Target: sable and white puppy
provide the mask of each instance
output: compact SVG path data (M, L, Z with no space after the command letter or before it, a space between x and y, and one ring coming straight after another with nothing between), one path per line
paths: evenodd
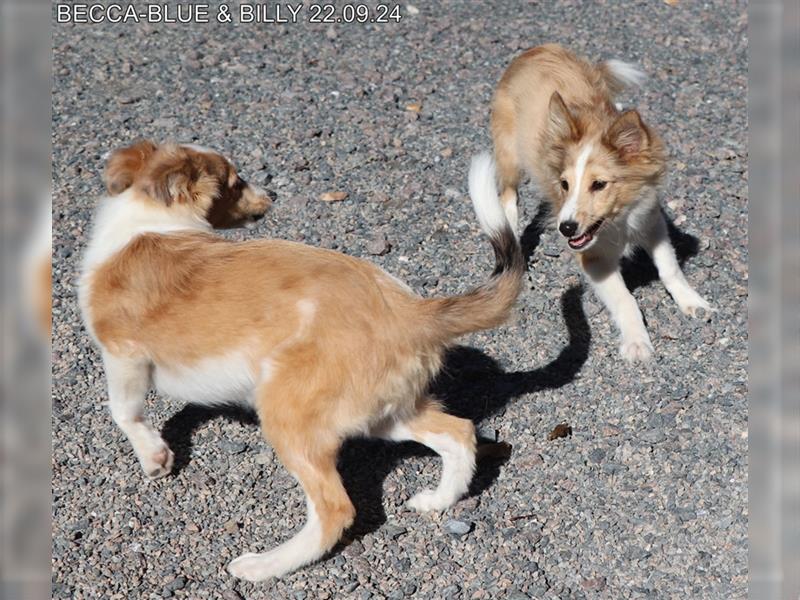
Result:
M711 310L710 306L687 282L675 257L656 192L666 166L662 141L642 120L637 110L618 111L613 97L627 85L640 83L645 77L634 66L614 60L594 65L557 45L550 44L528 50L514 59L500 80L493 99L491 125L502 204L511 223L517 225L517 187L524 172L531 173L551 203L558 228L621 332L621 354L627 361L648 360L654 350L636 302L627 288L620 273L620 258L639 246L651 254L661 279L683 313L696 316L698 309Z
M408 504L419 511L447 509L466 492L474 471L476 438L472 421L447 415L427 392L428 381L440 370L444 350L458 335L499 325L507 318L520 290L524 264L518 243L500 205L491 168L472 177L474 205L496 254L496 270L487 283L461 296L425 299L373 264L335 252L279 240L231 242L211 234L211 227L246 214L264 212L268 204L265 194L241 181L232 165L220 155L202 148L144 142L114 152L107 165L106 180L111 196L101 199L80 280L80 300L85 324L102 351L112 417L128 437L147 476L165 476L172 467L173 453L144 415L144 398L151 386L179 400L210 404L242 399L257 410L265 437L306 493L308 514L305 526L287 542L264 554L244 554L229 565L230 574L253 581L281 575L315 560L331 549L354 518L354 510L336 468L337 455L344 438L364 435L421 442L441 455L444 467L438 488L417 493Z

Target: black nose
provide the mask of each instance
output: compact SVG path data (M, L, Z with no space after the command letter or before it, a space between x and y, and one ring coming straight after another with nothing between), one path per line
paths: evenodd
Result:
M566 237L573 237L577 230L578 226L577 222L570 220L562 222L559 226L559 232Z

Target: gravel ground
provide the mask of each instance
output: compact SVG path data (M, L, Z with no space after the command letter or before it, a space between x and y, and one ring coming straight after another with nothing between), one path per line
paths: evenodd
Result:
M61 25L54 30L53 156L55 225L53 395L53 577L55 598L306 598L744 598L747 584L747 380L747 239L746 4L728 0L672 5L662 2L506 2L490 8L463 0L405 6L399 25ZM146 482L129 446L108 416L101 363L81 325L75 298L76 271L99 193L103 153L140 136L201 142L233 157L245 176L276 192L275 209L254 227L224 233L235 239L276 236L367 257L428 296L458 293L487 277L493 264L487 242L479 233L465 192L469 156L489 146L487 106L504 66L521 50L551 40L597 58L617 57L637 62L652 76L644 89L623 101L638 104L647 120L662 133L672 157L663 195L690 281L719 308L709 323L682 317L646 262L633 263L627 272L655 345L658 360L642 368L622 363L612 322L582 283L576 267L538 208L539 200L529 184L521 190L530 272L513 324L468 338L449 356L447 372L434 386L453 412L472 416L484 438L511 444L510 457L497 453L482 458L471 496L442 515L417 515L403 506L413 493L437 480L441 462L418 445L352 440L341 453L341 470L360 517L347 539L328 558L282 579L254 585L233 580L225 565L243 551L263 551L286 539L304 518L302 493L277 461L248 414L177 406L153 395L150 411L178 456L175 476ZM327 204L318 197L328 191L347 191L347 200ZM573 435L550 441L549 432L564 421Z

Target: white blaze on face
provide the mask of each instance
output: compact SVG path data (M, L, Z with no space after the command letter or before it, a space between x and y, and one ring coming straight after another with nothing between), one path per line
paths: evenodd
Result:
M567 200L560 210L558 217L558 224L570 220L575 220L579 195L582 188L582 181L588 159L593 149L592 144L588 144L583 147L578 156L575 166L575 173L574 182L572 182Z

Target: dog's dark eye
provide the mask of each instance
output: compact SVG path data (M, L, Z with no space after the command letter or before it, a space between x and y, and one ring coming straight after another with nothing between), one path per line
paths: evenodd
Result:
M605 181L596 180L592 182L591 187L591 191L598 191L602 190L606 187L607 183L606 181Z
M564 191L568 191L569 187L569 185L567 181L563 179L560 182L561 187Z

